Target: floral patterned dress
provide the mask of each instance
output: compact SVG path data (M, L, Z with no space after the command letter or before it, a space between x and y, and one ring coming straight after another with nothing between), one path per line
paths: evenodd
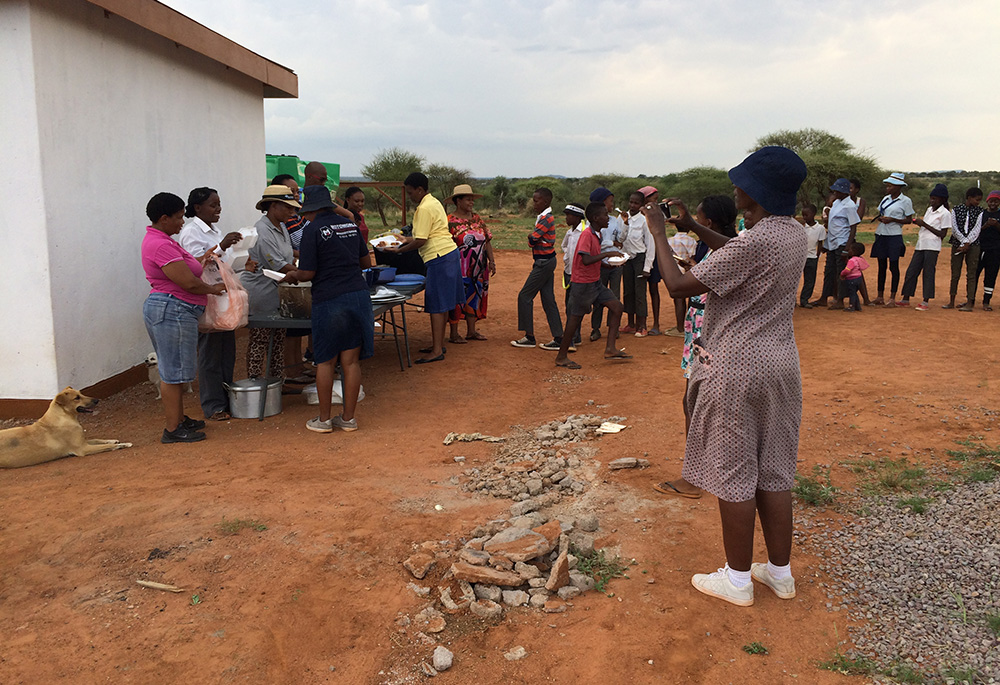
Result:
M489 278L488 257L486 246L493 236L482 219L478 214L473 214L471 218L461 218L449 213L448 217L449 229L459 249L462 276L465 293L465 301L450 312L449 321L456 324L467 316L473 316L477 319L486 319Z

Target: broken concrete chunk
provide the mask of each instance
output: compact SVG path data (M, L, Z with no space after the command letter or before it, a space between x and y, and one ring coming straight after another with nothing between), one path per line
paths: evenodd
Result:
M608 464L608 468L612 470L635 468L638 464L637 459L633 457L628 457L624 458L620 458L612 461Z
M500 604L488 599L480 599L470 604L470 610L473 615L486 619L492 619L499 618L502 614L502 608Z
M465 580L471 583L481 583L487 585L495 585L505 587L518 587L524 582L518 574L482 566L476 566L462 562L455 562L451 568L451 572L456 580Z
M516 590L504 590L502 594L503 603L513 607L522 606L528 603L530 597L527 592Z
M417 579L423 579L435 564L435 559L432 554L425 552L417 552L403 562L404 567Z

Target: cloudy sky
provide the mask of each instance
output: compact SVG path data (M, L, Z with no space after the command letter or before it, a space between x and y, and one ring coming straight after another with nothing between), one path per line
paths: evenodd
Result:
M799 0L423 0L298 0L165 0L166 4L256 52L294 70L299 76L299 99L265 101L267 152L341 163L343 176L357 175L378 149L396 146L421 154L429 161L469 169L477 176L587 175L604 172L662 174L704 164L727 167L739 162L758 137L779 129L820 128L842 136L889 169L1000 169L1000 86L996 78L1000 21L996 0L962 0L952 4L922 0L838 0L822 3Z

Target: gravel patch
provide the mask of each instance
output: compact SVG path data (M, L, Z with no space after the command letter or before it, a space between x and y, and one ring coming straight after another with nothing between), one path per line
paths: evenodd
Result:
M808 549L831 561L819 565L833 581L822 585L828 596L827 610L845 613L860 625L850 631L855 647L845 652L850 658L865 657L875 662L883 672L899 666L910 667L931 682L963 682L951 679L957 671L975 671L975 683L1000 683L1000 640L988 623L988 616L1000 616L1000 477L991 482L961 485L944 492L927 491L923 495L933 498L922 515L899 505L899 495L861 496L850 507L866 514L848 519L838 531L802 515L806 510L799 509L795 533Z

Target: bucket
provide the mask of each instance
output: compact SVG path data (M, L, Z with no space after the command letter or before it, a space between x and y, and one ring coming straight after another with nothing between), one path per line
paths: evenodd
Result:
M260 403L263 381L259 379L246 379L237 381L232 384L224 384L229 396L231 414L234 418L247 419L255 419L259 417ZM280 413L282 408L281 399L282 379L276 378L268 378L264 411L264 416L269 417Z

